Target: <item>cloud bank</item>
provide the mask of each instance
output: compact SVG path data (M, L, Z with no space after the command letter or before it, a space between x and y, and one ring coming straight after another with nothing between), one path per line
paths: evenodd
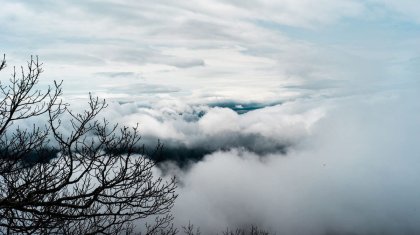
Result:
M168 165L179 177L181 183L180 196L175 207L174 212L177 224L186 224L190 221L200 227L204 233L213 233L222 231L226 227L233 228L257 225L277 234L416 234L420 232L418 221L420 214L419 202L420 192L417 186L420 179L419 164L420 148L417 142L420 137L419 114L420 106L410 99L389 97L384 99L364 101L357 99L342 100L339 106L333 109L312 127L312 131L307 138L300 138L286 154L273 153L264 156L236 148L224 151L217 151L207 155L204 160L194 165L187 171L180 171Z
M291 146L305 138L311 131L313 124L323 117L326 107L310 107L306 105L296 106L293 102L267 106L254 104L254 110L243 110L243 104L230 103L231 107L219 107L214 104L210 106L203 104L190 104L179 101L175 103L168 103L164 101L143 106L139 103L111 103L109 109L103 112L102 116L117 122L131 126L140 125L143 141L148 147L156 144L158 139L165 145L161 158L156 160L161 162L169 160L184 166L191 162L201 160L205 155L216 151L237 148L253 152L262 155L273 153L286 153ZM235 107L240 110L235 111Z

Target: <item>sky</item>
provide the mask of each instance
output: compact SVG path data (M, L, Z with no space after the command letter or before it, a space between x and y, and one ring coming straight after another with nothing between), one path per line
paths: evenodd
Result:
M174 173L180 180L179 197L173 211L176 224L194 223L206 233L255 224L280 234L420 234L420 191L417 186L420 179L420 107L418 103L420 91L420 2L407 0L271 0L136 1L132 0L16 1L0 1L0 53L5 53L9 67L22 65L34 54L45 64L40 85L45 87L54 80L63 80L64 99L73 105L74 109L82 108L90 92L108 101L109 107L100 115L128 126L139 123L145 144L154 145L159 138L165 145L165 157L158 171L164 177ZM4 80L10 72L6 69L0 76Z

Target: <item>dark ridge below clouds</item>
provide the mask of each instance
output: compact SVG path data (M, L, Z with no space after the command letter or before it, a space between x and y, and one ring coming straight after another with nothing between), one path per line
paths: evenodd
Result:
M266 155L276 153L285 155L290 144L282 143L278 143L271 139L257 135L251 135L249 136L227 136L225 142L222 143L207 141L203 143L199 143L195 146L178 145L175 143L164 143L164 148L162 149L162 153L152 158L154 160L160 163L164 163L168 161L176 164L181 167L185 167L202 160L205 156L218 151L228 151L232 149L240 149L257 154L263 157Z
M228 108L234 111L239 114L247 113L247 112L268 107L282 104L282 102L274 102L266 104L267 103L259 103L255 102L249 103L244 103L232 101L226 101L224 102L218 102L208 103L209 107L213 107Z

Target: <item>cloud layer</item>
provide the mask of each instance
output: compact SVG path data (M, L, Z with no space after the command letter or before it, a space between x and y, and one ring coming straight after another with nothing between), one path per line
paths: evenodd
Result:
M206 233L213 233L227 227L233 228L247 226L251 224L258 225L278 234L417 234L420 230L418 223L420 212L418 204L420 194L417 185L420 178L418 157L420 152L418 145L420 116L410 111L419 110L419 105L405 99L398 98L369 102L352 99L342 102L340 107L333 109L328 116L313 126L313 132L285 155L274 153L264 157L239 149L215 152L206 156L204 160L192 166L191 170L178 172L181 183L180 196L174 211L177 223L186 224L190 221L199 226Z
M418 18L413 11L417 5L408 1L347 0L338 2L330 0L312 1L267 1L263 0L247 1L226 1L212 0L193 5L186 1L170 1L162 0L150 2L120 1L58 1L42 0L35 3L24 1L5 2L0 10L0 19L3 23L0 29L0 36L11 63L22 64L29 54L38 54L46 66L45 78L65 81L67 95L78 96L92 90L113 99L136 101L143 99L163 98L163 92L145 94L137 85L142 85L162 91L159 86L170 87L171 96L185 96L191 99L203 99L209 97L227 99L239 99L246 102L286 99L312 95L331 94L330 87L338 87L352 91L377 88L378 84L386 85L397 76L407 84L405 77L413 77L411 64L418 56Z

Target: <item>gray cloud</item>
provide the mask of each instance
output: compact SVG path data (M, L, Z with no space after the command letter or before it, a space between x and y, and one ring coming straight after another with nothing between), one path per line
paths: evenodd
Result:
M95 73L95 75L109 77L113 78L122 77L132 77L137 75L133 72L97 72L99 73Z
M286 155L272 154L265 157L239 149L215 152L206 156L204 160L194 165L187 171L178 171L172 166L167 166L178 175L181 182L180 197L174 210L177 224L185 224L190 221L200 227L204 233L213 233L227 227L234 228L252 224L261 226L278 234L416 234L420 232L418 221L420 210L418 202L420 194L417 186L420 176L418 169L418 157L420 150L416 142L419 138L419 116L407 110L419 110L420 106L412 101L410 96L403 98L387 98L368 102L353 98L340 102L340 106L330 111L328 116L315 124L309 137L301 140Z
M181 90L180 89L173 87L161 85L147 84L143 83L140 83L136 84L131 84L124 86L113 86L108 88L110 94L111 93L113 92L118 93L122 93L126 95L131 95L135 96L137 94L156 94L163 93L165 94L178 92Z
M156 61L156 62L174 66L180 68L189 68L199 66L205 66L205 62L201 59L187 59L189 58L184 59L168 56L160 56L162 57L150 60L151 62Z

